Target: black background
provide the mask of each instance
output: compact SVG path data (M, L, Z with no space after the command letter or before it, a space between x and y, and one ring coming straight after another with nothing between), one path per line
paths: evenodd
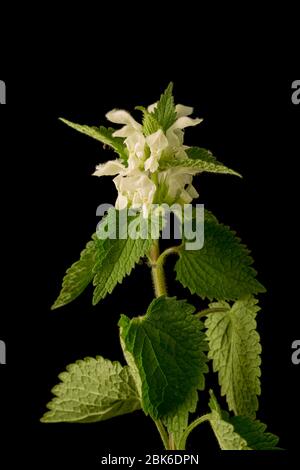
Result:
M208 148L223 162L243 174L244 180L224 175L203 175L196 179L201 201L224 222L234 228L252 251L260 281L267 287L267 293L260 297L261 311L258 321L262 344L262 392L258 417L267 424L270 431L280 436L280 446L296 452L299 441L300 404L299 399L299 367L291 364L291 343L299 338L298 285L298 175L300 106L291 103L291 79L281 79L275 75L245 74L232 72L204 75L189 72L157 74L155 69L147 72L121 74L103 66L96 72L80 77L74 74L22 76L22 81L1 76L7 82L7 106L1 106L1 178L2 236L2 289L0 337L7 344L7 366L0 366L1 459L6 448L10 464L29 463L35 468L43 468L43 462L66 463L85 461L87 468L96 468L100 457L110 452L116 455L132 455L163 450L153 423L140 412L101 423L88 425L47 425L39 423L59 374L69 363L86 356L102 355L112 360L123 360L118 338L117 322L121 313L131 316L142 314L153 297L150 275L147 266L138 266L130 277L109 296L94 308L91 304L91 288L70 305L53 312L49 310L58 293L65 269L77 258L96 226L95 208L102 202L114 202L116 193L110 178L97 178L90 176L96 164L111 158L114 154L103 150L100 144L68 128L58 121L59 115L84 124L106 124L105 113L115 107L133 110L134 106L153 103L171 79L175 82L175 102L195 106L195 115L204 118L204 123L186 131L186 142ZM205 452L209 456L218 450L209 426L203 425L189 439L189 450ZM182 298L188 295L171 277L172 259L167 266L170 272L169 293ZM207 392L200 394L199 412L206 412ZM275 460L281 462L288 457L284 454Z

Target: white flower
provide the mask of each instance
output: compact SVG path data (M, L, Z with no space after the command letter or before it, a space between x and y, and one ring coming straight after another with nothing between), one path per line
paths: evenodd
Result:
M193 107L189 107L184 105L178 104L175 109L176 109L177 117L178 118L180 118L184 116L188 116L192 114L194 110L194 108Z
M137 209L142 208L144 217L148 215L149 209L153 201L156 190L156 186L145 173L137 171L124 177L120 175L113 179L118 191L118 198L116 202L116 208L120 210L130 206Z
M156 172L159 166L159 160L161 156L163 151L170 145L167 138L161 129L156 132L146 137L146 141L149 147L150 151L150 156L145 162L145 170L150 170L151 174L152 173Z
M197 118L193 119L188 117L193 113L194 109L190 107L179 104L175 107L177 119L171 127L167 130L166 135L169 145L169 154L174 155L176 159L181 159L188 158L185 151L188 147L183 145L184 132L182 131L187 127L194 126L199 124L204 120ZM153 113L158 103L156 102L148 107L148 112Z
M120 160L116 160L112 161L109 161L103 164L97 165L96 170L93 174L95 176L112 176L121 173L125 172L126 170L125 166L122 164Z
M124 124L126 125L119 130L114 133L115 136L120 137L128 137L132 132L137 131L142 131L142 125L140 124L136 121L132 117L127 111L115 109L106 114L106 118L110 121L114 123L120 124Z
M156 190L156 186L152 180L143 172L137 169L133 170L126 168L119 160L115 160L98 165L93 175L98 176L108 176L118 175L113 179L118 192L118 196L115 205L118 210L122 210L129 206L142 209L145 218L148 214L149 210L154 198Z
M158 179L158 183L166 188L166 192L165 197L169 204L178 203L188 204L195 198L196 198L200 195L198 193L192 184L193 176L191 173L187 173L186 169L176 167L167 170L163 172L159 173Z
M114 132L113 137L122 137L128 152L128 159L127 166L120 160L113 160L97 166L94 176L118 175L113 180L118 191L118 196L115 207L120 210L128 207L141 208L146 217L157 193L160 194L160 186L164 187L163 193L166 201L161 199L161 203L167 201L171 204L177 202L182 204L191 202L198 194L192 184L193 172L183 167L175 167L161 172L159 167L161 159L176 159L183 160L188 158L185 151L188 147L183 144L184 132L185 127L198 125L203 119L193 119L189 117L193 113L193 108L181 105L176 106L177 119L165 133L160 129L148 136L143 135L143 126L136 121L127 111L115 109L106 114L107 119L114 123L124 125L120 129ZM155 110L157 102L147 108L151 113Z
M182 131L187 127L194 126L199 124L204 120L197 118L193 119L187 116L193 112L193 108L181 105L177 105L176 108L177 116L178 118L172 126L167 130L166 134L171 148L174 153L176 159L182 159L187 158L185 150L187 147L183 145L184 132Z
M141 169L143 168L143 162L145 151L145 145L146 141L144 136L142 132L142 125L137 122L132 117L127 111L115 109L106 114L107 119L114 123L123 124L125 125L122 128L114 132L113 137L124 137L126 138L124 142L128 150L129 155L128 162L128 167L130 170Z

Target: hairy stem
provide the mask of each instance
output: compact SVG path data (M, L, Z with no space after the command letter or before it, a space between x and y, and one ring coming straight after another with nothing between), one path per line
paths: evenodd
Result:
M170 433L169 436L169 450L176 450L175 442L174 441L174 437L173 433Z
M178 254L180 250L181 246L175 246L167 249L161 253L157 260L157 265L161 266L163 267L166 257L172 254Z
M156 297L159 297L163 295L167 295L167 291L165 278L164 271L163 267L161 263L158 264L158 260L160 255L159 248L159 241L155 240L151 248L150 253L150 257L152 276L154 287Z
M191 432L200 424L206 421L209 421L211 417L211 415L210 414L206 414L197 419L188 426L181 438L179 446L179 450L185 450L187 437L188 437Z
M158 430L163 443L166 450L169 450L169 439L168 434L166 430L161 421L162 420L156 420L154 421Z

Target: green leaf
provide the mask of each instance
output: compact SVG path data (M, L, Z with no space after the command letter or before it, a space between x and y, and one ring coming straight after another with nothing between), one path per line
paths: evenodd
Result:
M260 358L261 348L259 340L259 336L256 330L256 314L260 309L257 304L257 300L249 296L234 303L231 308L226 302L211 303L209 308L224 308L224 312L216 312L209 314L205 322L209 344L209 352L208 357L213 360L213 370L218 373L219 381L222 395L226 395L227 402L230 409L237 415L242 415L254 417L258 408L258 402L257 397L260 393L260 368L261 360Z
M95 305L109 293L111 293L117 284L122 282L125 276L130 274L136 263L149 252L152 242L149 232L144 234L146 238L131 239L127 232L130 230L130 224L135 224L136 227L143 226L145 220L140 214L135 218L129 218L128 230L126 224L122 227L119 223L119 219L120 211L110 210L105 222L109 225L117 227L117 234L118 238L114 239L108 238L102 242L99 249L100 254L96 263L93 269L94 278L92 283L95 287L93 298L93 304Z
M108 215L103 218L97 229L97 235L93 235L93 240L88 243L85 249L81 254L80 260L73 264L67 271L63 281L62 289L58 298L52 307L54 309L61 307L76 299L92 281L95 288L93 298L93 304L95 305L109 293L111 293L117 284L122 282L125 276L130 274L136 263L138 263L142 257L146 256L152 244L151 231L152 229L154 236L158 236L159 230L159 220L148 226L146 219L143 219L141 214L127 219L128 223L124 223L120 212L113 208L108 211ZM133 232L134 236L142 236L146 238L130 238L129 234ZM136 231L129 232L133 227Z
M152 114L147 111L144 112L143 125L143 130L145 135L147 136L152 134L159 130L161 127L160 125Z
M240 416L230 417L229 414L221 409L212 391L210 391L211 398L209 403L212 413L210 421L214 431L222 449L225 450L280 450L277 446L279 438L273 434L266 432L265 433L267 426L258 420L255 420L245 416Z
M235 175L241 177L241 175L225 166L216 160L210 152L204 149L193 147L187 150L189 158L185 160L176 160L176 159L161 161L160 164L160 170L166 170L171 168L180 167L188 173L197 174L197 173L206 172L229 174Z
M234 417L228 418L230 423L234 426L235 431L243 438L247 441L249 447L253 450L282 450L276 446L280 439L275 435L266 431L267 426L263 423L258 420L254 420L248 417L244 416L236 416Z
M61 381L52 391L56 397L48 404L49 411L42 417L41 421L45 423L66 422L78 422L87 423L107 420L113 417L132 412L141 408L140 399L128 366L123 367L117 362L112 362L103 358L98 356L96 359L92 358L86 358L68 366L66 372L62 373L59 377Z
M211 398L209 403L211 410L211 414L210 423L216 437L220 446L221 450L251 450L248 446L247 441L237 433L235 431L234 426L224 419L222 411L219 406L212 392L211 393Z
M212 163L216 163L217 161L212 152L206 149L198 147L191 147L186 150L187 156L188 154L189 159L197 160L201 160L204 162Z
M85 289L92 280L93 278L93 268L99 255L99 251L98 251L100 242L94 234L92 241L88 242L85 249L82 252L80 256L80 260L74 263L66 272L62 285L62 289L59 296L51 308L55 309L65 305L76 299Z
M193 393L204 388L204 373L207 372L206 357L204 353L207 349L205 337L202 331L203 325L192 315L195 308L184 301L178 301L174 298L167 298L163 296L153 301L150 305L145 316L132 319L122 316L119 323L121 336L126 352L133 358L141 379L142 399L142 405L146 414L150 414L153 419L166 418L167 421L173 417L184 403L186 416L188 409L195 406L190 402L194 400ZM182 418L180 417L179 431L182 425Z
M221 418L217 413L218 412L213 411L211 416L210 423L219 444L221 450L252 450L248 446L246 441L238 434L234 431L234 427L229 423Z
M157 121L153 115L153 113L148 112L148 111L145 107L141 106L138 106L134 108L137 110L142 111L143 115L143 132L146 136L150 135L154 133L161 128L160 124Z
M122 160L127 161L128 157L127 149L124 144L124 139L117 137L113 137L113 133L116 131L112 128L106 128L103 126L97 127L77 124L63 118L60 118L60 120L69 126L79 132L89 136L113 148L120 156Z
M165 91L161 96L159 101L155 109L151 114L156 121L163 130L165 132L173 125L177 118L177 115L174 103L173 92L173 83L171 82L168 86Z
M188 288L192 294L196 293L203 298L223 300L236 300L244 295L265 292L265 288L255 279L256 271L250 266L253 262L248 250L228 227L218 223L215 217L206 212L204 226L204 247L200 250L185 250L183 246L179 252L180 257L176 264L175 268L177 275L177 279L183 286Z

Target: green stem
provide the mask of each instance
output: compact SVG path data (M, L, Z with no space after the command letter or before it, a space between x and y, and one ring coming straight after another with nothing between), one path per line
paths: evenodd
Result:
M209 421L211 417L211 414L206 414L197 419L188 426L181 438L178 451L179 450L185 450L187 437L188 437L191 432L200 424L206 421Z
M176 450L175 442L174 441L174 437L173 433L170 433L169 436L169 450Z
M165 277L164 270L162 264L158 262L160 256L159 247L159 241L155 240L151 248L150 253L150 257L152 276L154 287L156 297L159 297L163 295L167 295L167 290Z
M163 267L166 257L172 254L178 254L180 250L181 246L175 246L167 249L161 253L157 260L157 265Z
M228 310L229 309L223 308L208 308L195 314L195 317L199 319L212 313L224 312Z
M166 430L161 421L162 420L156 420L154 421L158 430L163 443L166 450L169 450L169 438Z

